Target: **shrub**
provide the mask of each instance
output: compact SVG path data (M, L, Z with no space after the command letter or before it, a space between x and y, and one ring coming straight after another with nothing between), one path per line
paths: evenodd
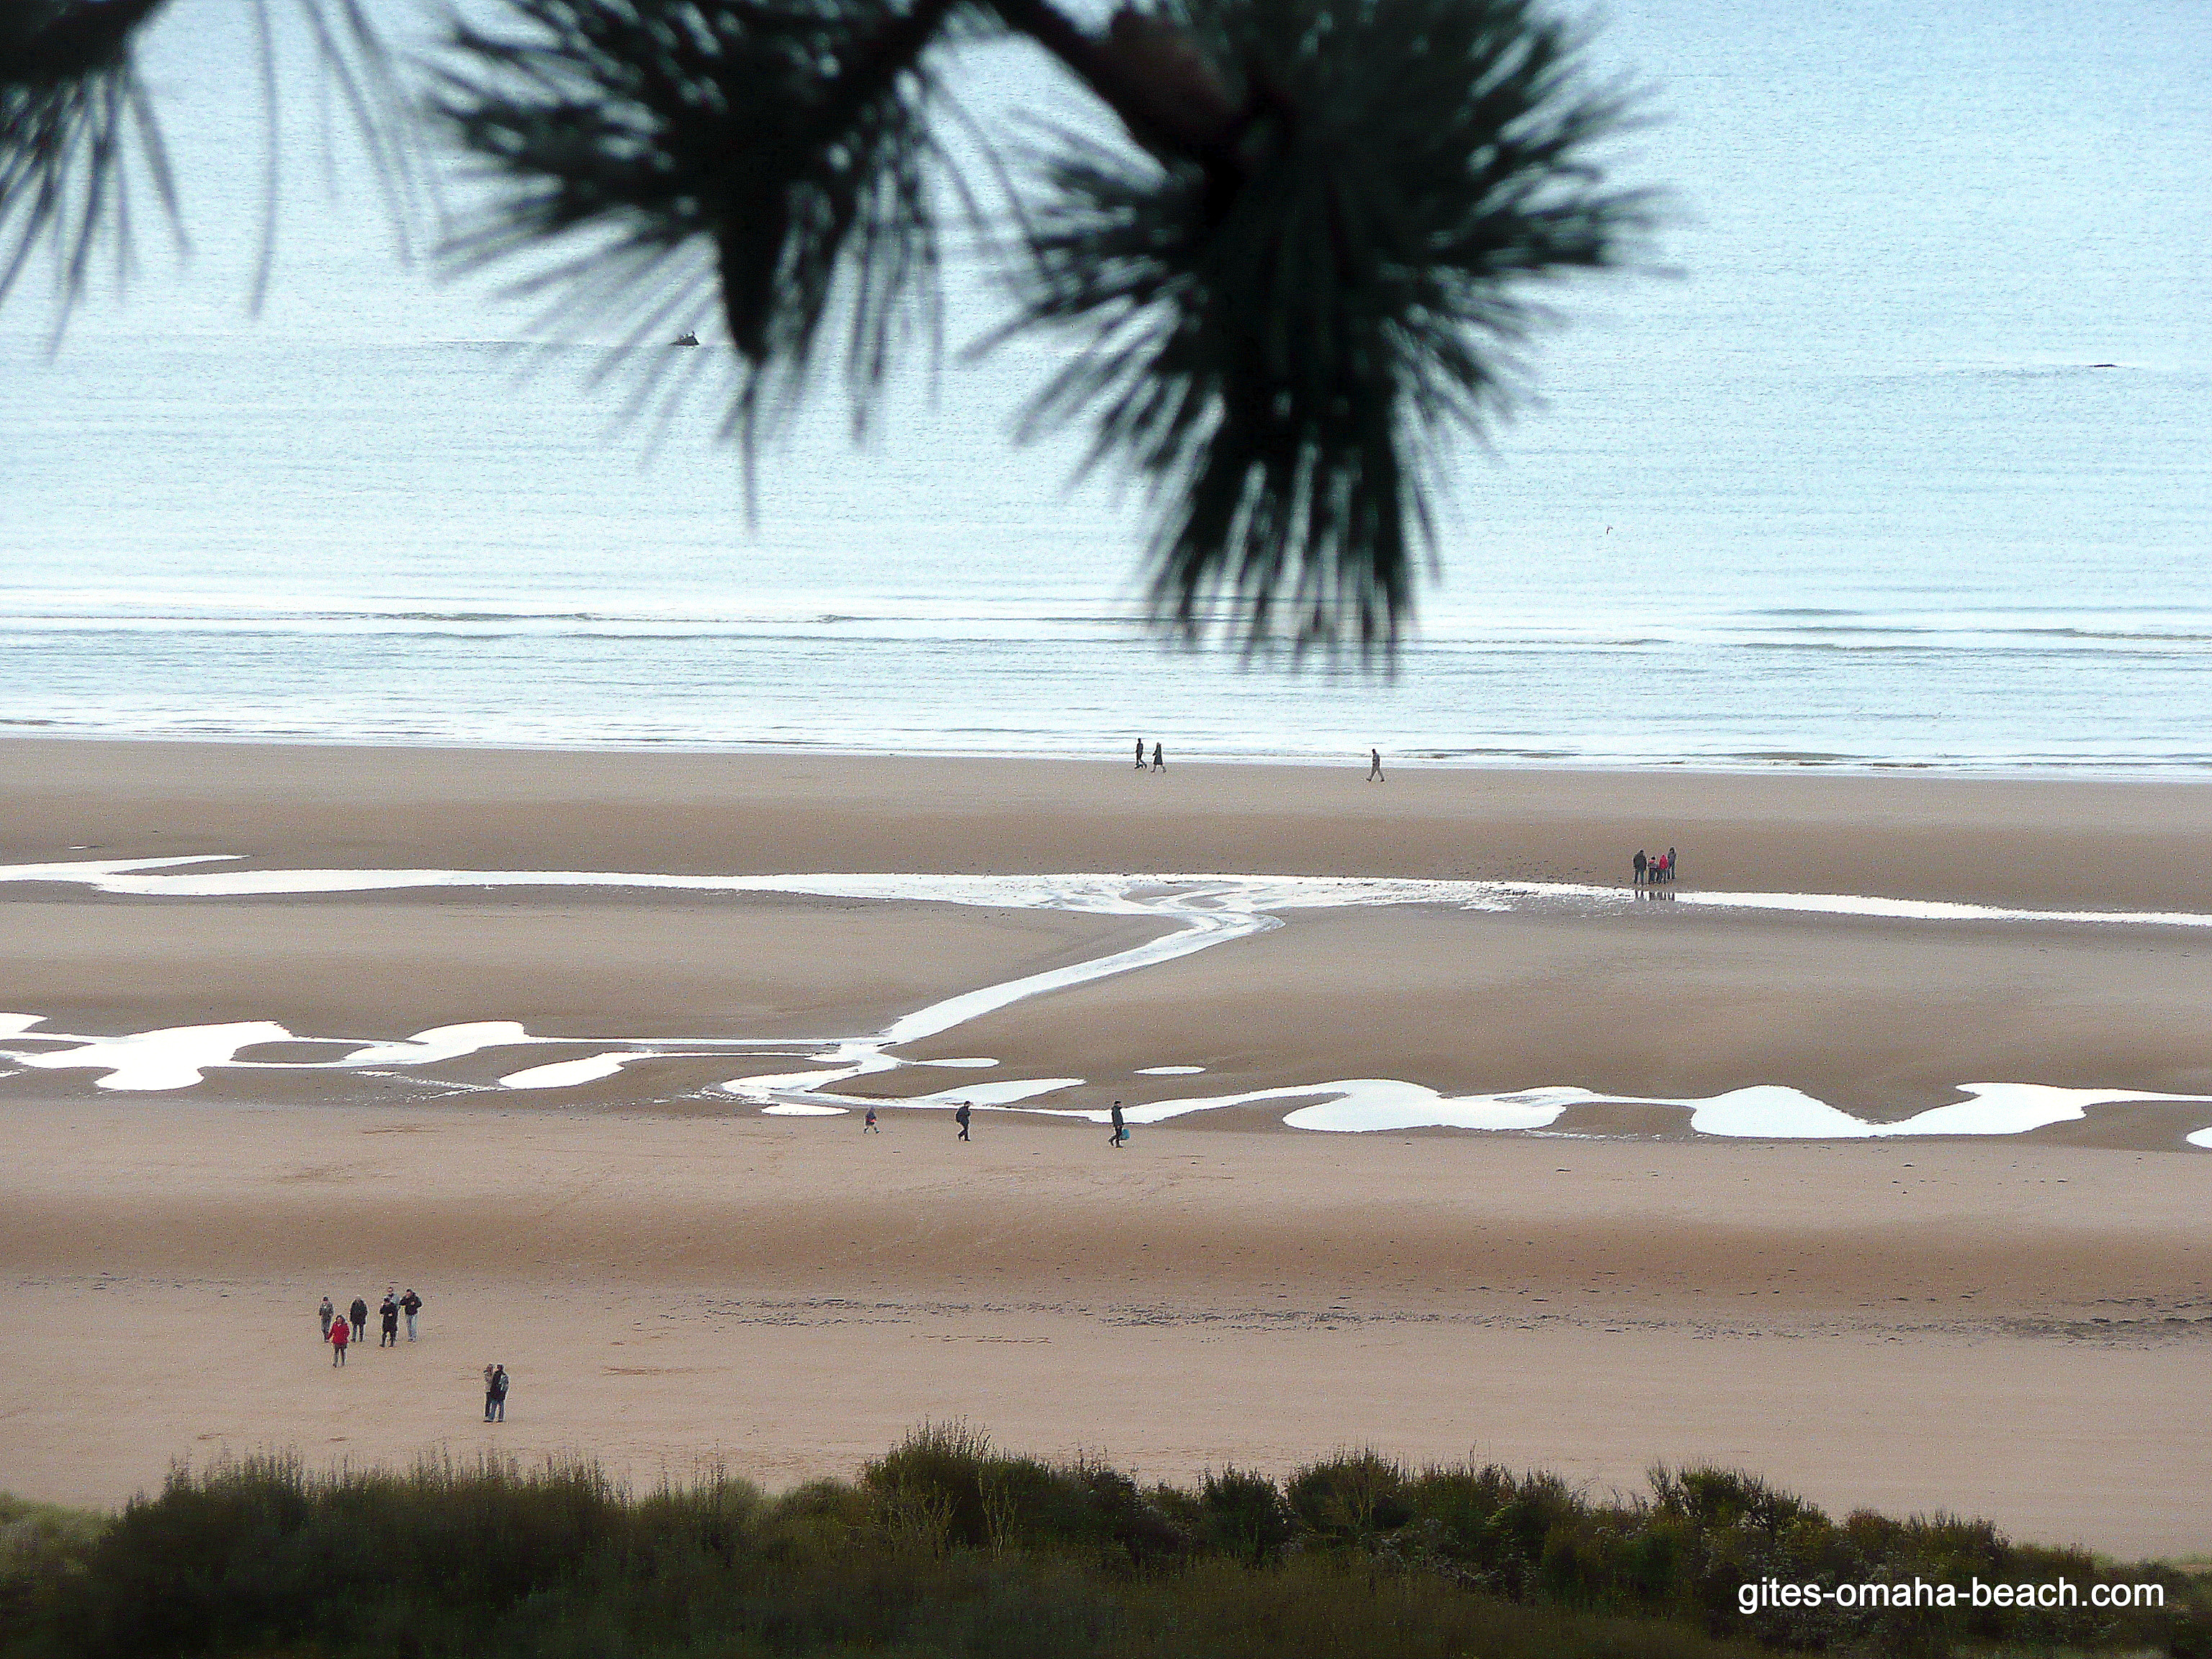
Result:
M57 1600L67 1585L84 1573L88 1555L105 1523L100 1516L55 1505L31 1503L0 1492L0 1631L25 1628L51 1616Z
M1204 1476L1198 1503L1192 1507L1196 1534L1203 1547L1247 1565L1259 1565L1279 1559L1292 1536L1292 1518L1280 1492L1271 1480L1233 1467Z
M1403 1526L1414 1516L1407 1499L1408 1475L1401 1465L1370 1449L1305 1466L1295 1473L1285 1488L1288 1506L1304 1528L1328 1540L1347 1542L1366 1540Z
M873 1654L883 1659L1173 1659L1202 1654L1719 1656L1744 1647L1872 1655L2165 1650L2180 1659L2212 1659L2212 1580L2013 1544L1984 1522L1854 1513L1843 1521L1740 1471L1658 1471L1645 1499L1597 1503L1553 1475L1462 1465L1412 1472L1370 1450L1304 1467L1283 1487L1254 1472L1227 1468L1190 1489L1142 1487L1109 1466L1002 1455L978 1431L928 1425L866 1468L859 1483L817 1481L773 1499L719 1471L632 1498L590 1464L430 1462L404 1474L307 1473L295 1458L258 1458L173 1478L110 1521L0 1500L0 1655L100 1659L179 1655L445 1659L742 1659ZM2164 1611L1782 1607L1741 1614L1737 1586L1767 1577L1826 1583L2157 1580L2169 1588Z

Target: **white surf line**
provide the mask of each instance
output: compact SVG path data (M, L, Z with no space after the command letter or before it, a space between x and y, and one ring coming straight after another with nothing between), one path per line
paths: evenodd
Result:
M164 1091L189 1087L202 1081L207 1066L233 1065L240 1049L258 1044L294 1040L285 1027L264 1021L161 1029L115 1037L84 1040L77 1047L56 1051L11 1052L6 1057L23 1066L43 1069L103 1068L106 1074L95 1080L95 1086L106 1091Z
M187 857L0 866L0 882L69 882L117 896L191 897L259 896L447 888L582 886L737 893L765 892L1124 915L1199 914L1211 902L1222 914L1269 914L1285 909L1376 904L1435 904L1501 910L1528 902L1571 901L1623 907L1641 902L1637 890L1589 884L1210 873L1063 873L1005 876L928 873L816 873L738 876L623 872L396 869L179 872L178 866L233 861L240 855L209 854ZM2212 928L2212 912L2042 909L1844 894L1743 892L1668 889L1668 902L1722 908L1797 912L1920 921L1989 921ZM1139 896L1158 890L1158 902Z
M643 872L328 870L170 873L182 866L229 860L230 854L0 867L0 880L73 880L112 893L193 897L453 887L598 885L732 892L776 892L1161 917L1181 923L1177 931L1119 952L954 996L902 1017L877 1034L824 1041L818 1071L729 1079L726 1091L763 1103L939 1106L961 1099L983 1109L1042 1111L1104 1121L1103 1112L1021 1105L1080 1079L1009 1082L900 1100L828 1095L829 1085L909 1063L884 1053L1032 997L1153 964L1281 925L1276 910L1374 904L1447 904L1466 908L1509 909L1518 902L1571 901L1623 906L1638 901L1634 890L1586 884L1281 876L1079 874L1005 877L890 874L675 876ZM1971 1097L1895 1123L1869 1123L1792 1089L1765 1085L1700 1101L1602 1096L1569 1087L1456 1097L1390 1079L1351 1080L1139 1105L1125 1115L1139 1124L1234 1105L1302 1097L1316 1102L1285 1116L1293 1127L1356 1132L1419 1127L1524 1130L1547 1128L1572 1103L1653 1104L1689 1108L1696 1133L1766 1138L1864 1139L1898 1135L2011 1133L2081 1116L2090 1104L2205 1097L2002 1084L1960 1085ZM2212 927L2212 915L2182 912L2050 911L1845 895L1669 893L1674 900L1718 907L1938 921L2009 921ZM609 1075L627 1061L659 1053L641 1040L630 1051L530 1068L501 1079L513 1087L553 1087ZM702 1043L793 1049L792 1040L722 1039ZM178 1042L229 1028L206 1027L138 1035ZM82 1063L82 1049L40 1057L49 1065ZM451 1026L417 1035L410 1046L434 1036L472 1029ZM2187 1137L2191 1145L2212 1146L2210 1129ZM182 1075L181 1057L160 1075Z
M416 1066L439 1063L474 1054L485 1048L513 1046L556 1040L534 1038L518 1021L486 1021L451 1024L428 1029L403 1040L376 1042L360 1047L327 1064L343 1069Z
M1669 892L1669 902L1728 909L1781 911L1922 921L2002 921L2052 924L2102 924L2196 928L2212 927L2212 915L2204 913L2038 909L1937 901L1891 899L1869 896L1719 891Z
M1692 1132L1717 1137L1797 1139L1867 1139L1900 1137L2010 1135L2084 1117L2087 1108L2107 1103L2166 1102L2212 1104L2212 1097L2119 1090L2069 1089L2041 1085L1976 1083L1956 1085L1970 1099L1931 1108L1906 1119L1884 1122L1862 1120L1793 1088L1760 1085L1703 1099L1607 1095L1573 1086L1553 1086L1500 1093L1453 1096L1402 1080L1363 1079L1181 1099L1125 1108L1125 1118L1142 1126L1193 1114L1295 1099L1316 1103L1291 1111L1283 1121L1292 1127L1343 1133L1376 1133L1419 1128L1455 1128L1497 1132L1549 1130L1571 1107L1590 1105L1652 1105L1689 1109ZM1034 1109L1103 1124L1110 1114L1097 1109ZM2194 1146L2212 1147L2212 1127L2185 1138Z
M796 1054L819 1045L823 1039L681 1038L613 1038L532 1036L517 1021L477 1022L433 1028L405 1039L363 1043L360 1039L301 1036L273 1022L234 1023L186 1026L105 1036L40 1030L46 1016L0 1012L0 1037L65 1045L48 1049L0 1048L0 1058L40 1069L106 1069L95 1087L121 1091L159 1091L192 1086L211 1068L282 1071L343 1070L371 1074L447 1061L502 1047L623 1045L617 1054L528 1068L498 1079L499 1085L524 1089L568 1086L611 1074L624 1065L647 1059L727 1059L733 1050ZM277 1042L340 1048L347 1052L331 1060L244 1060L237 1057L244 1048Z
M625 1063L664 1056L627 1052L602 1054L526 1068L496 1079L500 1087L520 1091L574 1086L617 1074Z

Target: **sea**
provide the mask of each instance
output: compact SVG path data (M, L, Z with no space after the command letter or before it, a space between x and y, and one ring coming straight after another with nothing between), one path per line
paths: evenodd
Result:
M302 41L281 38L274 116L259 94L249 7L173 0L144 57L182 203L180 247L138 178L133 269L61 313L41 268L0 309L0 733L359 742L1102 757L1158 739L1172 757L1417 763L2212 775L2212 8L2197 0L1623 1L1589 21L1596 72L1632 79L1650 119L1614 146L1614 177L1665 192L1665 220L1636 269L1547 292L1560 322L1528 354L1533 395L1511 421L1460 445L1416 629L1392 664L1292 662L1164 641L1143 619L1147 503L1126 477L1085 471L1082 430L1021 438L1024 410L1069 345L1045 337L980 351L1006 303L989 262L963 245L948 259L943 350L920 352L858 435L834 374L745 465L724 434L730 354L708 325L698 348L620 337L430 258L418 217L401 236ZM1054 125L1097 119L1034 58L987 46L946 64L980 124L1019 150ZM474 187L434 156L426 174L449 207ZM272 275L257 308L254 274L273 225Z

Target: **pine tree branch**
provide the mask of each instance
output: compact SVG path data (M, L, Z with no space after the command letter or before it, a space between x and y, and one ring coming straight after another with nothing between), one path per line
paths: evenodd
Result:
M885 26L868 42L866 52L843 65L824 90L811 122L817 133L832 138L848 131L862 112L890 89L897 76L913 68L962 0L918 0L912 9Z
M75 81L118 64L131 35L168 0L100 0L95 4L78 0L45 0L44 3L14 3L0 9L0 82L17 87L46 88Z
M1149 149L1170 150L1207 168L1240 175L1247 170L1237 145L1253 112L1233 99L1214 65L1207 62L1187 32L1172 23L1125 9L1117 13L1105 38L1090 34L1047 0L992 0L993 7L1009 27L1030 38L1062 63L1118 116L1137 140Z

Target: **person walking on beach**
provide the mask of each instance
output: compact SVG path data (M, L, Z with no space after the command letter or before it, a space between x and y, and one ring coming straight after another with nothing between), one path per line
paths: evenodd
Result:
M411 1343L416 1340L416 1321L422 1304L422 1300L413 1288L410 1287L399 1302L399 1306L405 1315L408 1340Z
M1379 748L1370 748L1370 769L1367 778L1367 781L1386 781L1379 753Z
M398 1340L399 1307L392 1289L388 1286L386 1294L379 1308L380 1331L379 1347L396 1346Z
M491 1368L487 1384L488 1395L487 1405L488 1420L503 1422L506 1401L509 1392L509 1379L501 1364L495 1364Z
M349 1310L350 1328L354 1336L357 1338L366 1334L369 1310L365 1300L357 1296L352 1302Z
M1151 770L1156 772L1164 769L1163 748L1161 743L1156 740L1152 746Z
M1109 1139L1109 1145L1118 1150L1127 1139L1127 1131L1121 1102L1117 1100L1113 1104L1110 1115L1112 1131Z
M493 1420L495 1399L495 1378L500 1368L493 1364L488 1364L483 1368L483 1376L484 1389L483 1421L489 1422Z
M1644 851L1639 848L1636 853L1632 860L1632 867L1634 874L1634 884L1640 887L1644 884L1649 860Z
M333 1365L344 1366L347 1349L351 1335L351 1329L346 1319L341 1315L333 1320L327 1339L333 1349Z
M866 1109L862 1131L866 1133L879 1133L879 1128L877 1109L872 1105Z
M318 1311L324 1340L328 1341L336 1314L336 1310L331 1299L326 1294L322 1299Z
M971 1109L968 1103L963 1102L959 1104L955 1115L958 1129L957 1139L965 1143L970 1139L969 1128L971 1118Z
M1145 741L1140 738L1135 741L1135 769L1141 771L1146 770Z
M1667 878L1670 884L1675 879L1675 849L1670 846L1666 856L1666 870Z

